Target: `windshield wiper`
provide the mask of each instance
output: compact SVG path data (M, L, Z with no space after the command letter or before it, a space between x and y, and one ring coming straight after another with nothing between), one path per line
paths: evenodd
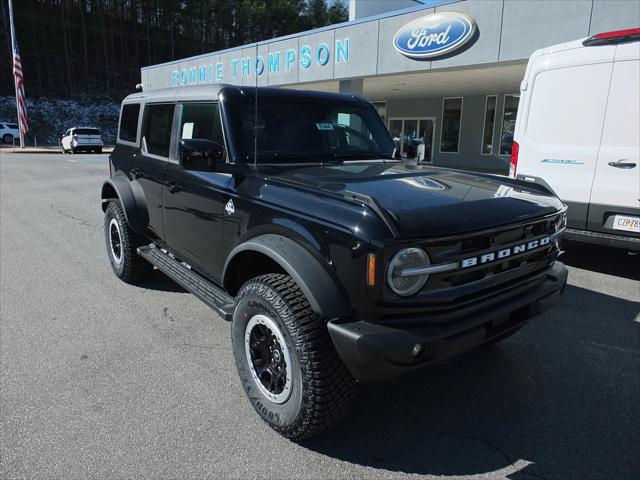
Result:
M338 160L353 159L361 159L380 158L384 158L380 152L368 151L352 151L348 152L334 153L333 155L334 159Z
M294 153L266 152L259 152L257 157L258 161L263 160L275 161L282 160L308 160L309 158L308 154L298 153Z

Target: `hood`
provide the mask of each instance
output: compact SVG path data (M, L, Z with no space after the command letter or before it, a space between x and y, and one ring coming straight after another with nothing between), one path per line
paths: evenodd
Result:
M272 181L317 190L332 196L348 197L352 194L369 196L391 217L401 238L456 235L534 219L557 212L564 207L558 198L541 187L503 177L483 174L476 174L423 165L406 165L395 162L367 163L354 162L334 165L293 167L261 166L260 171Z

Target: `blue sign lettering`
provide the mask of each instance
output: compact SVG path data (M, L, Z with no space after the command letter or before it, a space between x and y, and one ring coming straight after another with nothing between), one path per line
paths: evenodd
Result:
M326 66L333 55L336 63L346 63L350 61L350 40L348 36L342 39L336 39L333 50L325 43L319 43L315 48L305 44L298 49L287 49L282 56L280 51L269 52L267 60L263 55L256 56L254 61L251 56L232 58L228 61L231 71L231 75L234 79L239 76L243 78L250 77L252 69L257 77L266 73L270 74L280 72L282 66L288 71L297 67L304 69L312 68L312 62L321 67ZM192 67L171 71L170 84L175 87L182 85L198 84L224 81L225 63L219 62L215 63L205 63Z
M307 69L311 66L311 48L308 46L303 46L300 50L300 59L299 63L302 68Z
M421 60L446 55L460 48L473 38L476 31L475 21L467 15L460 13L443 12L424 16L409 22L396 33L393 43L397 51L409 58Z
M236 77L237 75L237 65L239 62L239 60L237 59L232 59L230 62L230 63L232 67L232 73L233 77Z
M258 76L263 75L265 66L264 59L262 56L257 56L256 61L256 73Z
M296 51L292 49L288 49L286 52L285 69L288 70L290 69L292 64L296 61Z
M250 58L243 58L242 61L241 65L242 77L246 77L250 76Z
M269 72L278 72L280 68L280 52L271 53L271 51L268 55L269 63Z
M316 55L316 60L317 64L321 66L325 66L329 61L330 57L330 53L328 45L324 43L320 43L317 48Z
M344 62L348 62L349 60L350 41L348 36L344 40L344 44L340 39L336 40L335 45L335 62L340 63L342 58Z

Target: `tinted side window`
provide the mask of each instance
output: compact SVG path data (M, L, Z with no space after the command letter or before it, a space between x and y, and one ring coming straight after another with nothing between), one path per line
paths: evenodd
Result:
M127 104L123 106L122 110L119 133L119 139L125 141L134 142L138 139L136 137L138 124L138 120L140 108L140 104Z
M164 157L168 157L170 144L172 119L173 119L174 104L161 104L157 105L150 105L146 107L145 112L144 136L148 153Z
M200 103L196 104L183 104L179 131L179 139L205 139L213 141L224 146L224 140L218 107L218 103Z

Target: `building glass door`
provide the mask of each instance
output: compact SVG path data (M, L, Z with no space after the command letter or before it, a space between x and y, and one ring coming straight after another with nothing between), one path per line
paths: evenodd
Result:
M389 120L389 130L396 145L397 150L400 152L403 158L407 158L411 148L411 144L413 140L420 140L424 142L425 148L424 162L432 162L432 157L435 126L435 117L424 117L422 118L393 118Z

